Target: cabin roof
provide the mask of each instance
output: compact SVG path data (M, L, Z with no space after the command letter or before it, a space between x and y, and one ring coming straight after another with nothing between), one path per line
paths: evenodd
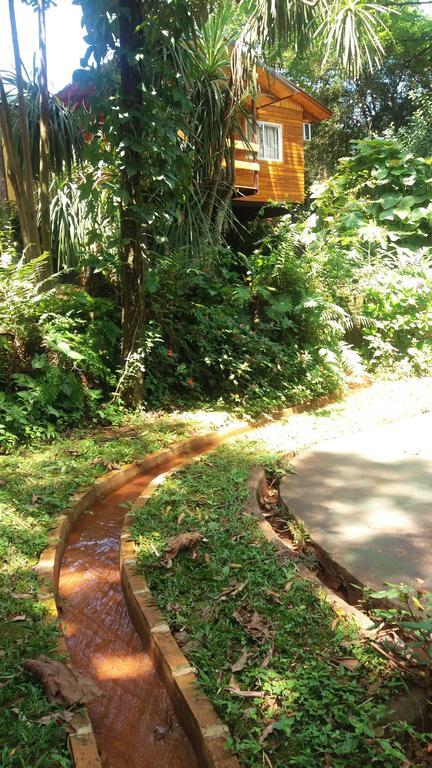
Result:
M328 119L332 116L332 112L320 102L305 91L297 86L284 76L277 71L264 64L260 64L258 68L258 76L259 84L270 92L272 98L268 102L268 104L276 104L282 101L293 100L303 107L304 121L315 123ZM259 109L263 109L266 104L260 105Z

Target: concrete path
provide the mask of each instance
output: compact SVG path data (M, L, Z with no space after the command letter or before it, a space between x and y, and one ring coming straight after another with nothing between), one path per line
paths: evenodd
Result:
M312 450L297 457L291 462L296 474L286 476L281 482L281 497L295 517L304 521L307 531L335 560L363 583L380 590L384 581L410 583L432 591L432 412L385 426L319 444Z

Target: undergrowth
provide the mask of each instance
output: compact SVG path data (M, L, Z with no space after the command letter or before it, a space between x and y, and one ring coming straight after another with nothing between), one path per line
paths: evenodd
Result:
M387 667L385 660L360 639L353 625L337 614L300 574L294 560L280 558L272 546L260 536L255 519L243 513L247 495L246 480L251 466L261 463L274 470L280 457L263 455L261 445L239 443L223 447L169 478L137 512L134 529L139 549L139 561L150 588L173 631L187 631L185 651L198 672L199 681L231 733L229 743L245 767L347 768L423 766L425 738L403 723L382 726L379 721L392 697L404 690L404 681ZM204 537L195 558L182 552L173 561L171 569L161 564L169 537L187 531L199 531ZM234 674L231 667L242 659Z

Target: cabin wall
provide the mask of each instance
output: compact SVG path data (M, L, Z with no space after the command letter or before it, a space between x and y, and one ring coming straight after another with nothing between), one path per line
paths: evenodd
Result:
M260 109L258 103L257 116L257 121L282 124L282 138L283 158L282 162L263 160L259 158L259 192L244 199L241 203L247 205L247 202L264 202L270 200L281 202L289 201L302 203L304 199L304 150L303 127L303 110L301 106L292 102L288 107L287 102L281 101ZM235 186L251 186L251 175L248 171L238 170L235 177ZM262 95L259 100L264 104L270 100Z

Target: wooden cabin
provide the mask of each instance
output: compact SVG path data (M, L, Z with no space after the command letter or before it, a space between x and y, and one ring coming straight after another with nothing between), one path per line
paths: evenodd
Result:
M248 101L247 109L251 115L251 121L243 120L243 136L248 138L247 142L241 139L236 140L235 161L235 187L233 205L237 213L257 211L268 201L302 203L304 199L304 144L312 138L312 125L331 117L331 112L314 98L296 86L283 76L266 67L259 67L258 72L259 95Z
M269 201L280 203L280 208L266 208L266 215L275 215L283 213L283 204L287 202L303 203L304 197L304 144L311 139L312 125L329 118L332 113L314 98L272 69L263 66L258 68L258 95L248 101L246 107L252 117L250 121L243 120L243 136L237 136L235 153L235 175L233 205L236 215L242 218L252 218ZM71 84L57 95L66 102L76 107L87 103L95 87L84 89L79 85ZM0 158L0 201L5 199L14 200L14 194L7 176L6 157Z

